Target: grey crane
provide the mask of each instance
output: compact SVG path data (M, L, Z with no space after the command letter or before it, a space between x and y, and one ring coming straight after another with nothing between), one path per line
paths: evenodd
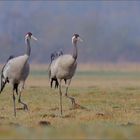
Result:
M28 109L27 105L23 102L21 100L21 94L24 87L25 81L27 78L29 74L29 70L30 70L28 61L30 56L31 51L30 40L32 39L37 40L32 34L31 32L28 32L25 37L25 42L27 46L27 49L25 54L20 56L16 57L11 56L7 61L7 62L3 67L1 73L1 86L0 93L2 92L6 84L7 83L11 83L13 88L12 92L13 96L14 112L14 116L16 116L16 112L15 97L15 92L16 90L16 94L19 95L18 102L22 104L24 110L28 110Z
M72 38L72 43L74 47L73 48L73 54L71 55L72 54L67 54L59 56L56 60L53 61L50 67L50 78L53 79L51 78L56 78L58 80L59 86L60 102L60 111L62 116L62 99L61 82L63 80L67 80L67 83L65 97L66 97L70 99L72 103L72 106L75 107L76 103L75 104L75 99L72 97L68 96L68 89L71 82L72 77L74 76L77 65L77 60L78 52L77 43L78 41L82 41L82 40L78 34L74 34Z
M51 62L49 66L48 70L50 73L50 68L52 61L53 61L60 56L63 55L63 51L61 50L59 50L59 51L51 53ZM53 83L54 81L55 83L55 88L58 88L59 83L58 82L57 78L51 78L50 81L50 85L52 89ZM64 80L65 82L66 85L66 80Z

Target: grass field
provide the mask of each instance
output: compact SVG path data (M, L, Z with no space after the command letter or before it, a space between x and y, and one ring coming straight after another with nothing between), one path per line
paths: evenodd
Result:
M59 95L57 89L50 89L49 84L47 73L47 67L45 66L40 67L36 66L31 67L32 71L26 83L25 89L23 92L23 99L28 105L30 111L17 110L17 115L16 119L13 115L13 105L12 98L11 87L8 85L0 96L0 139L42 139L72 139L76 140L87 139L114 139L118 140L131 139L140 139L140 66L134 65L124 65L126 66L118 65L104 65L95 65L91 66L89 65L87 66L79 66L78 70L75 76L72 81L69 92L69 96L70 95L76 98L77 103L86 108L84 109L71 109L71 102L63 96L63 117L60 117L59 104ZM22 107L17 103L17 108ZM65 87L63 84L63 90Z

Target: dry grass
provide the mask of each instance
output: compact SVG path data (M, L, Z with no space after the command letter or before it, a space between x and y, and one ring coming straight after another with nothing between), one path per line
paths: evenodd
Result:
M80 65L81 71L77 72L77 73L72 82L69 94L76 98L76 102L88 109L79 109L71 110L71 105L69 100L63 97L63 107L64 111L63 117L60 117L59 106L59 95L57 90L51 89L49 87L48 79L45 66L40 67L34 66L32 67L32 71L30 76L26 83L26 87L23 94L23 100L27 103L29 107L29 111L17 110L17 115L16 119L13 115L13 110L12 95L9 85L0 96L0 138L28 138L32 139L37 138L58 139L132 139L136 139L140 138L140 124L139 120L140 116L140 76L136 70L131 68L126 70L122 68L123 69L114 69L115 66L105 68L101 69L97 69L91 68L91 70ZM21 107L17 102L17 108Z

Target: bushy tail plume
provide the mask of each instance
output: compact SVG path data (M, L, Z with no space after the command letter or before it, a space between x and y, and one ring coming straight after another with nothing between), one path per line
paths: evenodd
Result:
M1 85L0 94L2 92L7 82L9 82L7 77L5 80L2 73L1 78Z
M6 65L7 64L5 64L2 69L1 74L1 83L0 94L2 92L7 82L9 82L8 78L5 78L3 74L4 69ZM8 57L10 58L7 59L7 62L15 57L12 55Z

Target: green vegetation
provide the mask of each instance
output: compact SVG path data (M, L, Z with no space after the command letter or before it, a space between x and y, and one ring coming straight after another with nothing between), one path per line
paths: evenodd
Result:
M60 117L59 104L59 95L57 89L50 89L48 79L47 72L44 70L33 70L26 84L22 99L27 103L29 107L29 111L24 111L19 108L21 107L17 102L17 109L18 109L16 119L13 115L13 107L12 96L10 86L7 86L3 92L0 97L0 139L8 138L7 139L18 138L16 139L24 138L37 139L41 138L52 139L114 139L119 140L130 139L136 139L140 138L140 132L139 134L140 126L140 77L138 72L132 71L127 72L115 71L79 71L73 79L69 92L71 96L75 97L77 103L86 108L83 109L82 108L76 109L71 109L71 102L63 96L63 117Z

